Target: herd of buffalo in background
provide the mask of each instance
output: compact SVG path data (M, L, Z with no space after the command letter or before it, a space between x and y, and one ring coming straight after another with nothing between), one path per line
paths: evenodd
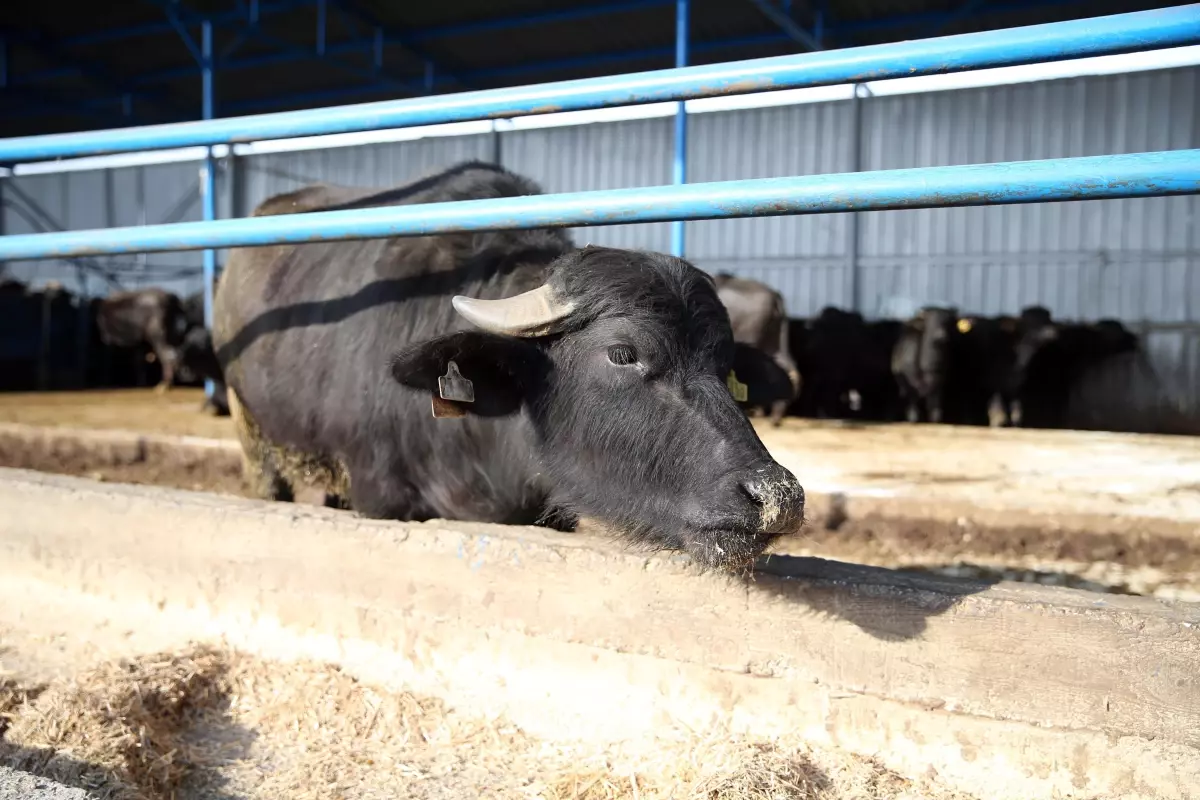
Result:
M1139 350L1138 337L1117 321L1069 322L1054 319L1049 309L1033 305L1015 316L962 316L954 308L926 307L909 320L867 320L858 313L827 306L811 319L788 317L782 296L762 283L719 272L714 278L730 316L736 339L764 350L780 368L779 376L766 385L750 386L745 405L755 413L767 412L776 425L786 416L872 421L900 421L1044 428L1067 428L1071 394L1083 375L1114 356ZM0 390L13 391L184 385L198 385L213 379L218 389L206 410L227 414L220 368L203 321L202 294L181 297L156 287L81 301L58 284L35 290L17 281L0 280Z

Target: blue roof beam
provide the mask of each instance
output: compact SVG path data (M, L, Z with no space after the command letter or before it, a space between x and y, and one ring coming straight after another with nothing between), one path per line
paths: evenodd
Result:
M1200 44L1200 3L1164 9L928 39L620 75L373 103L125 129L0 139L0 162L17 162L88 155L362 131L625 106L948 73Z
M594 56L523 63L515 65L469 71L459 76L470 85L504 76L580 68L596 64L607 64L648 59L671 59L674 54L674 45L600 54ZM501 29L526 24L530 21L575 18L617 10L628 10L658 6L673 6L674 0L633 0L626 2L519 17L473 23L454 27L422 29L408 33L406 37L415 41L479 29ZM825 38L843 38L880 29L917 27L937 24L945 19L945 12L928 12L833 24L825 23ZM790 41L782 31L734 38L694 42L690 46L695 53L712 52L741 47L773 45ZM229 61L219 58L218 67L223 72L298 61L311 57L294 53L267 54ZM988 11L994 13L1040 7L1077 4L1078 0L1010 0L989 4ZM200 67L189 65L140 76L133 81L136 86L147 86L198 74ZM343 42L327 46L327 56L368 51L375 55L381 50L379 40L373 37L369 40ZM79 69L61 67L12 77L12 82L26 85L77 73ZM275 3L260 2L260 12L287 10L310 4L312 0L283 0ZM169 24L162 23L160 31L172 30ZM384 36L384 41L398 43ZM446 71L440 71L442 76L450 76Z
M77 74L106 93L123 99L137 97L161 111L167 111L172 117L183 110L179 103L164 95L161 90L141 91L131 82L113 75L102 65L68 55L58 43L37 31L31 30L0 29L0 36L4 37L9 48L16 43L36 53L44 60L59 65L54 69L61 74ZM25 76L16 76L9 74L9 84L27 86L33 83ZM125 100L125 105L130 106L129 100Z
M471 88L469 82L462 76L425 50L410 33L385 24L373 15L357 6L352 0L329 0L344 13L358 19L376 31L380 31L385 41L402 47L434 69L452 80L463 88ZM375 40L371 39L369 44L372 52L379 55Z
M85 46L144 36L158 35L172 31L174 27L168 19L131 26L90 32L62 39L61 44L65 47ZM258 3L259 13L263 15L279 14L312 4L312 0L264 0ZM239 9L231 11L219 12L208 17L216 27L225 27L243 25L246 21L246 13Z
M816 37L804 29L786 12L777 6L770 0L749 0L753 5L766 17L780 29L787 37L807 50L812 51L818 51L824 49Z
M407 34L410 40L417 42L440 38L447 38L523 28L552 23L564 22L660 7L674 7L676 0L618 0L611 2L526 14L416 29Z

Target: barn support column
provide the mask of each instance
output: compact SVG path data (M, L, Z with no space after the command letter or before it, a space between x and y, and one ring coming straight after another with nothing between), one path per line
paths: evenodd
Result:
M847 260L849 276L848 296L851 310L863 313L863 303L861 283L860 250L860 211L851 211L848 216L847 229ZM863 153L862 120L862 96L868 91L865 85L855 83L853 87L851 104L850 159L850 173L862 172Z
M212 22L206 19L202 24L201 54L202 58L203 119L208 120L214 118L214 81L213 36ZM201 188L203 220L207 222L217 219L216 211L215 160L211 144L206 151ZM213 319L212 306L216 264L216 251L210 248L203 251L203 291L204 325L211 330ZM211 400L214 393L214 382L210 379L205 379L205 396Z
M686 101L678 101L676 105L674 132L674 149L673 184L680 185L687 182L687 124ZM677 0L676 7L677 14L676 25L676 67L687 67L688 51L688 22L689 0ZM685 224L681 219L671 222L671 254L683 258L685 251Z

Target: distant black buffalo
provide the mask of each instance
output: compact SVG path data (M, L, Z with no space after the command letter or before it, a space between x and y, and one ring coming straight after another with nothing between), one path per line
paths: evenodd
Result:
M958 316L955 309L928 307L909 320L900 334L892 354L892 368L906 413L908 422L927 421L940 424L944 417L947 385L951 372L958 331L956 325Z
M1137 352L1139 345L1138 337L1117 320L1106 319L1091 323L1071 323L1051 322L1047 317L1037 329L1037 337L1021 355L1024 360L1018 392L1019 410L1013 422L1023 427L1044 428L1061 428L1069 426L1068 411L1071 395L1086 372L1095 369L1118 354Z
M647 545L687 551L707 566L744 567L776 537L801 525L804 494L794 475L773 460L727 388L729 372L751 387L774 364L758 350L735 343L726 311L710 278L685 261L661 254L596 247L575 249L566 233L558 230L515 230L234 249L217 291L214 338L248 467L263 497L287 500L301 482L324 488L330 502L344 502L364 516L416 520L432 518L547 524L569 530L580 515L597 517ZM541 193L537 184L495 166L468 162L397 189L373 192L318 185L270 199L255 211L259 215L511 197Z
M102 342L109 347L133 348L148 344L162 369L162 376L156 391L166 391L173 383L180 364L180 349L188 329L188 323L183 303L177 295L159 288L150 288L116 293L97 301L93 307L96 317L96 324Z
M769 407L771 423L778 427L788 406L800 392L801 377L789 349L788 319L782 294L758 281L737 277L727 273L718 273L714 277L718 295L728 312L735 341L758 349L768 356L780 367L773 380L762 381L749 388L747 404L752 409Z

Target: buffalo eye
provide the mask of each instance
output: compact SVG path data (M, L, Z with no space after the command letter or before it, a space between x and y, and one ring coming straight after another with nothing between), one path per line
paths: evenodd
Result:
M615 365L622 366L633 364L637 362L637 356L636 352L632 347L625 345L615 345L608 348L607 354L610 361Z

